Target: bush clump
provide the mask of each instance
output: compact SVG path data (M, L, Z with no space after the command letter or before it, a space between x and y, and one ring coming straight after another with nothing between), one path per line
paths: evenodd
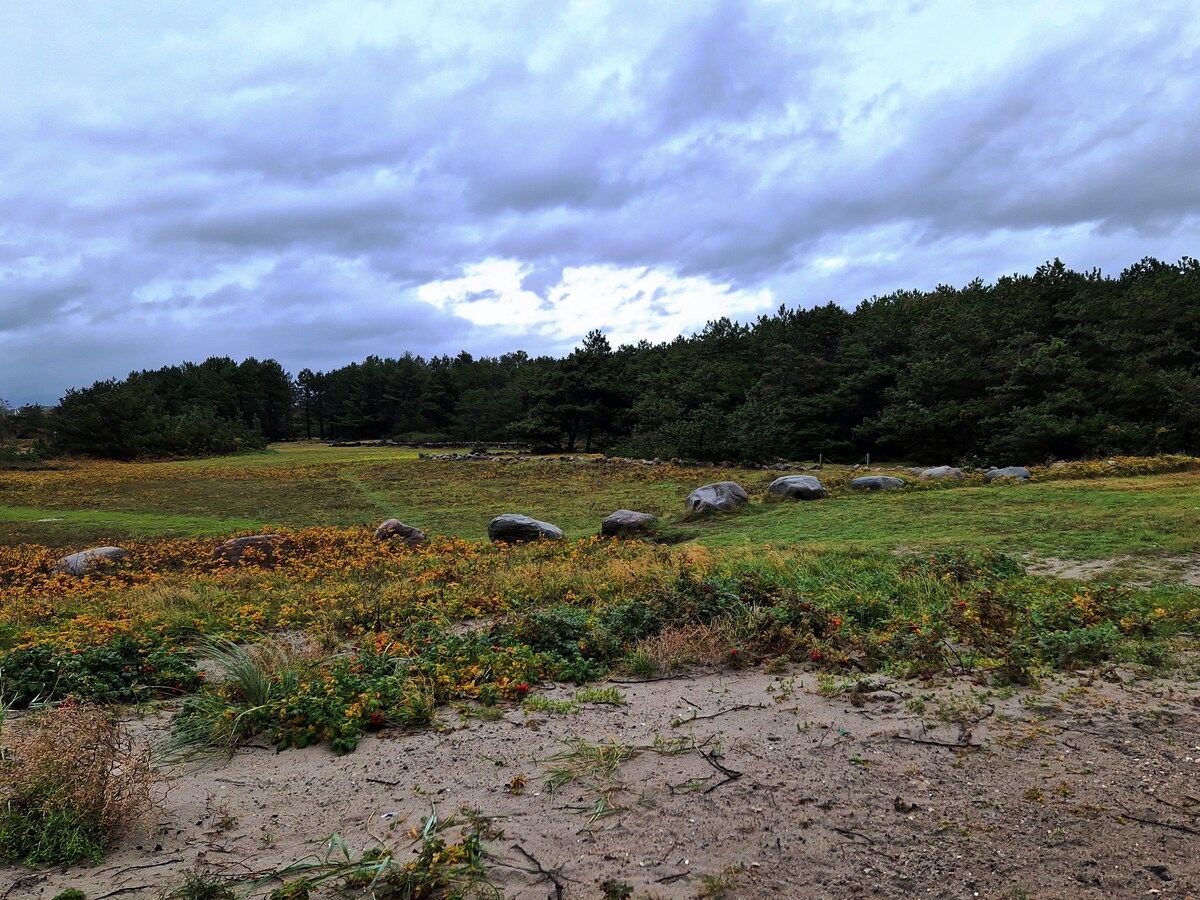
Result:
M146 749L137 747L112 714L98 708L66 705L29 714L5 727L0 765L0 862L24 862L31 866L67 865L83 860L99 862L108 843L121 829L142 816L153 806L154 781Z

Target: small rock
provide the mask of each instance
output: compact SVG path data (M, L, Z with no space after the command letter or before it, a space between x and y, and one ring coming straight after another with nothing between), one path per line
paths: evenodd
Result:
M814 500L828 497L828 492L817 477L806 475L793 475L779 477L773 481L768 488L768 494L775 497L802 500Z
M564 538L563 532L554 525L534 519L526 515L509 513L498 516L489 523L488 530L489 539L494 542L502 541L512 543L534 541L540 539L555 540Z
M59 559L51 569L51 573L63 573L75 576L83 576L89 570L105 563L117 563L126 556L127 552L120 548L112 546L106 546L81 551Z
M620 536L632 534L643 534L654 530L658 522L658 518L652 514L624 509L620 509L611 514L603 520L601 527L601 534L607 536Z
M289 543L288 539L282 535L276 534L262 534L229 539L214 550L213 556L230 564L237 564L248 550L256 550L256 561L270 562L274 560L276 551L285 549Z
M382 541L397 537L401 538L410 547L418 547L427 540L426 534L421 530L406 524L394 518L389 518L381 523L374 532L375 539Z

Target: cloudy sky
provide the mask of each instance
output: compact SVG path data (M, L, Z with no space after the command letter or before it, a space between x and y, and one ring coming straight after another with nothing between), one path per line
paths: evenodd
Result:
M711 0L307 2L303 0L5 0L0 7L0 399L52 403L69 387L209 355L276 357L293 373L383 355L569 351L589 329L602 328L615 343L668 339L722 315L744 320L779 307L837 302L850 308L871 295L1028 271L1057 255L1073 268L1114 273L1147 254L1171 261L1200 254L1200 3L1116 0L797 2Z

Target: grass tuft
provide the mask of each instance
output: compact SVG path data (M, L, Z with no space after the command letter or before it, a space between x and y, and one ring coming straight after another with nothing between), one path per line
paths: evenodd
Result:
M38 866L67 865L83 860L99 862L108 843L120 830L147 813L153 807L155 782L150 769L148 752L136 745L110 712L95 707L63 706L33 712L4 725L3 755L0 759L0 860Z

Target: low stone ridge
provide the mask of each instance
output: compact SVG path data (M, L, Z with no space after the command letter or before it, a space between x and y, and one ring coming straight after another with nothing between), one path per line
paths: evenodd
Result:
M1010 478L1022 481L1028 481L1032 474L1030 470L1024 467L1016 466L1010 466L1010 467L996 468L991 469L984 474L984 478L987 483L997 479Z
M617 536L642 534L655 530L659 519L652 514L624 509L619 509L605 518L601 526L601 534L605 536Z
M285 536L277 534L261 534L230 539L219 546L214 550L213 557L231 564L237 564L246 552L253 549L261 552L257 555L264 561L272 561L277 550L285 549L289 542Z
M852 490L867 491L875 491L899 489L906 486L906 482L901 478L890 476L864 476L852 480L849 485Z
M817 477L804 475L781 476L772 482L768 488L769 495L781 498L803 500L816 500L828 497L828 492Z
M749 495L740 485L732 481L722 481L697 488L686 498L685 505L689 511L697 513L716 511L732 511L749 501Z
M555 540L565 537L562 531L554 525L534 519L526 515L509 513L498 516L489 523L488 530L489 539L494 542L502 541L510 543L534 541L541 539Z
M966 477L961 469L949 466L940 466L922 470L919 477L924 480L948 480L963 481Z
M378 540L383 541L395 538L401 538L409 547L416 547L426 542L427 536L422 530L406 524L394 518L390 518L383 521L374 532L374 537Z
M117 563L126 556L128 552L118 547L106 546L81 551L59 559L51 569L51 573L63 573L75 576L81 576L91 569L104 563Z

